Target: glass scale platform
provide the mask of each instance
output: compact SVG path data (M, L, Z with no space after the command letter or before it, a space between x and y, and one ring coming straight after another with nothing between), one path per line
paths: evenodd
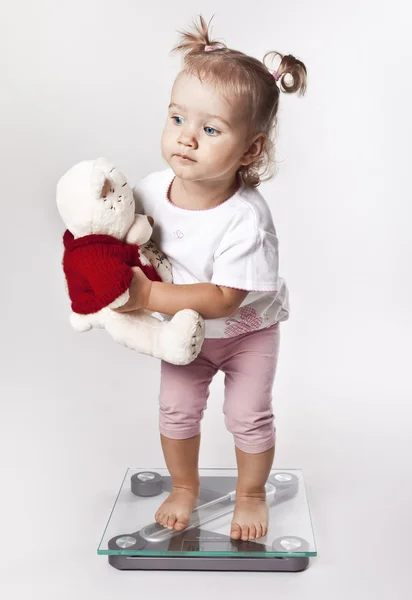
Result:
M167 469L128 469L126 473L98 548L98 554L107 555L110 565L121 570L200 570L223 571L302 571L308 567L310 557L317 556L314 536L302 470L272 470L266 485L266 492L269 505L269 524L267 536L254 541L231 540L230 535L230 526L235 503L235 492L237 477L237 469L200 469L200 490L199 499L188 527L181 532L167 529L155 522L154 515L171 490L171 478Z

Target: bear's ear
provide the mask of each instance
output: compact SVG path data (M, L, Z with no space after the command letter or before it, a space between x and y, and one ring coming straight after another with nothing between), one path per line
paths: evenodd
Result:
M108 178L105 178L104 181L100 194L99 198L105 198L108 194L110 191L112 187L112 183L111 182Z
M92 175L91 186L93 195L95 199L100 199L105 198L112 188L113 184L106 171L99 168L94 168Z

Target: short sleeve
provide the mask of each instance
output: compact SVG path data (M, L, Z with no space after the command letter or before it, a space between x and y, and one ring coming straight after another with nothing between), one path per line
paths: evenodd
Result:
M213 273L211 282L217 285L230 287L250 291L261 291L276 292L278 283L278 239L275 234L259 229L252 230L240 227L225 235L214 256Z

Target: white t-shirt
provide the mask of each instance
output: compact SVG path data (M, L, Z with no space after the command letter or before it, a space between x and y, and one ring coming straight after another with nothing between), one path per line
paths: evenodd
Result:
M168 193L175 174L169 169L148 175L134 188L137 212L152 216L155 223L152 237L171 262L174 284L191 284L209 282L216 285L246 290L250 292L234 315L224 318L206 320L206 338L226 338L269 327L279 321L286 321L289 316L288 288L284 280L278 276L278 240L268 205L256 188L246 187L243 183L234 195L218 206L207 210L188 210L174 205L168 198Z

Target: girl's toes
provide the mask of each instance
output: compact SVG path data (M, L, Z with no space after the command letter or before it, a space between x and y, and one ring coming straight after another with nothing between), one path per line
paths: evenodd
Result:
M230 538L237 540L241 538L242 531L241 530L240 526L236 523L232 523L230 536L232 537Z
M166 525L168 529L173 529L176 521L176 516L174 515L169 515Z
M242 536L241 536L243 541L247 541L249 538L249 527L247 526L243 526L242 529Z
M179 531L180 531L186 528L188 524L188 521L185 519L178 519L175 525L175 529Z
M168 518L168 514L164 514L162 517L161 524L162 526L167 527Z
M262 536L262 528L261 524L255 524L256 534L256 539L260 539Z

